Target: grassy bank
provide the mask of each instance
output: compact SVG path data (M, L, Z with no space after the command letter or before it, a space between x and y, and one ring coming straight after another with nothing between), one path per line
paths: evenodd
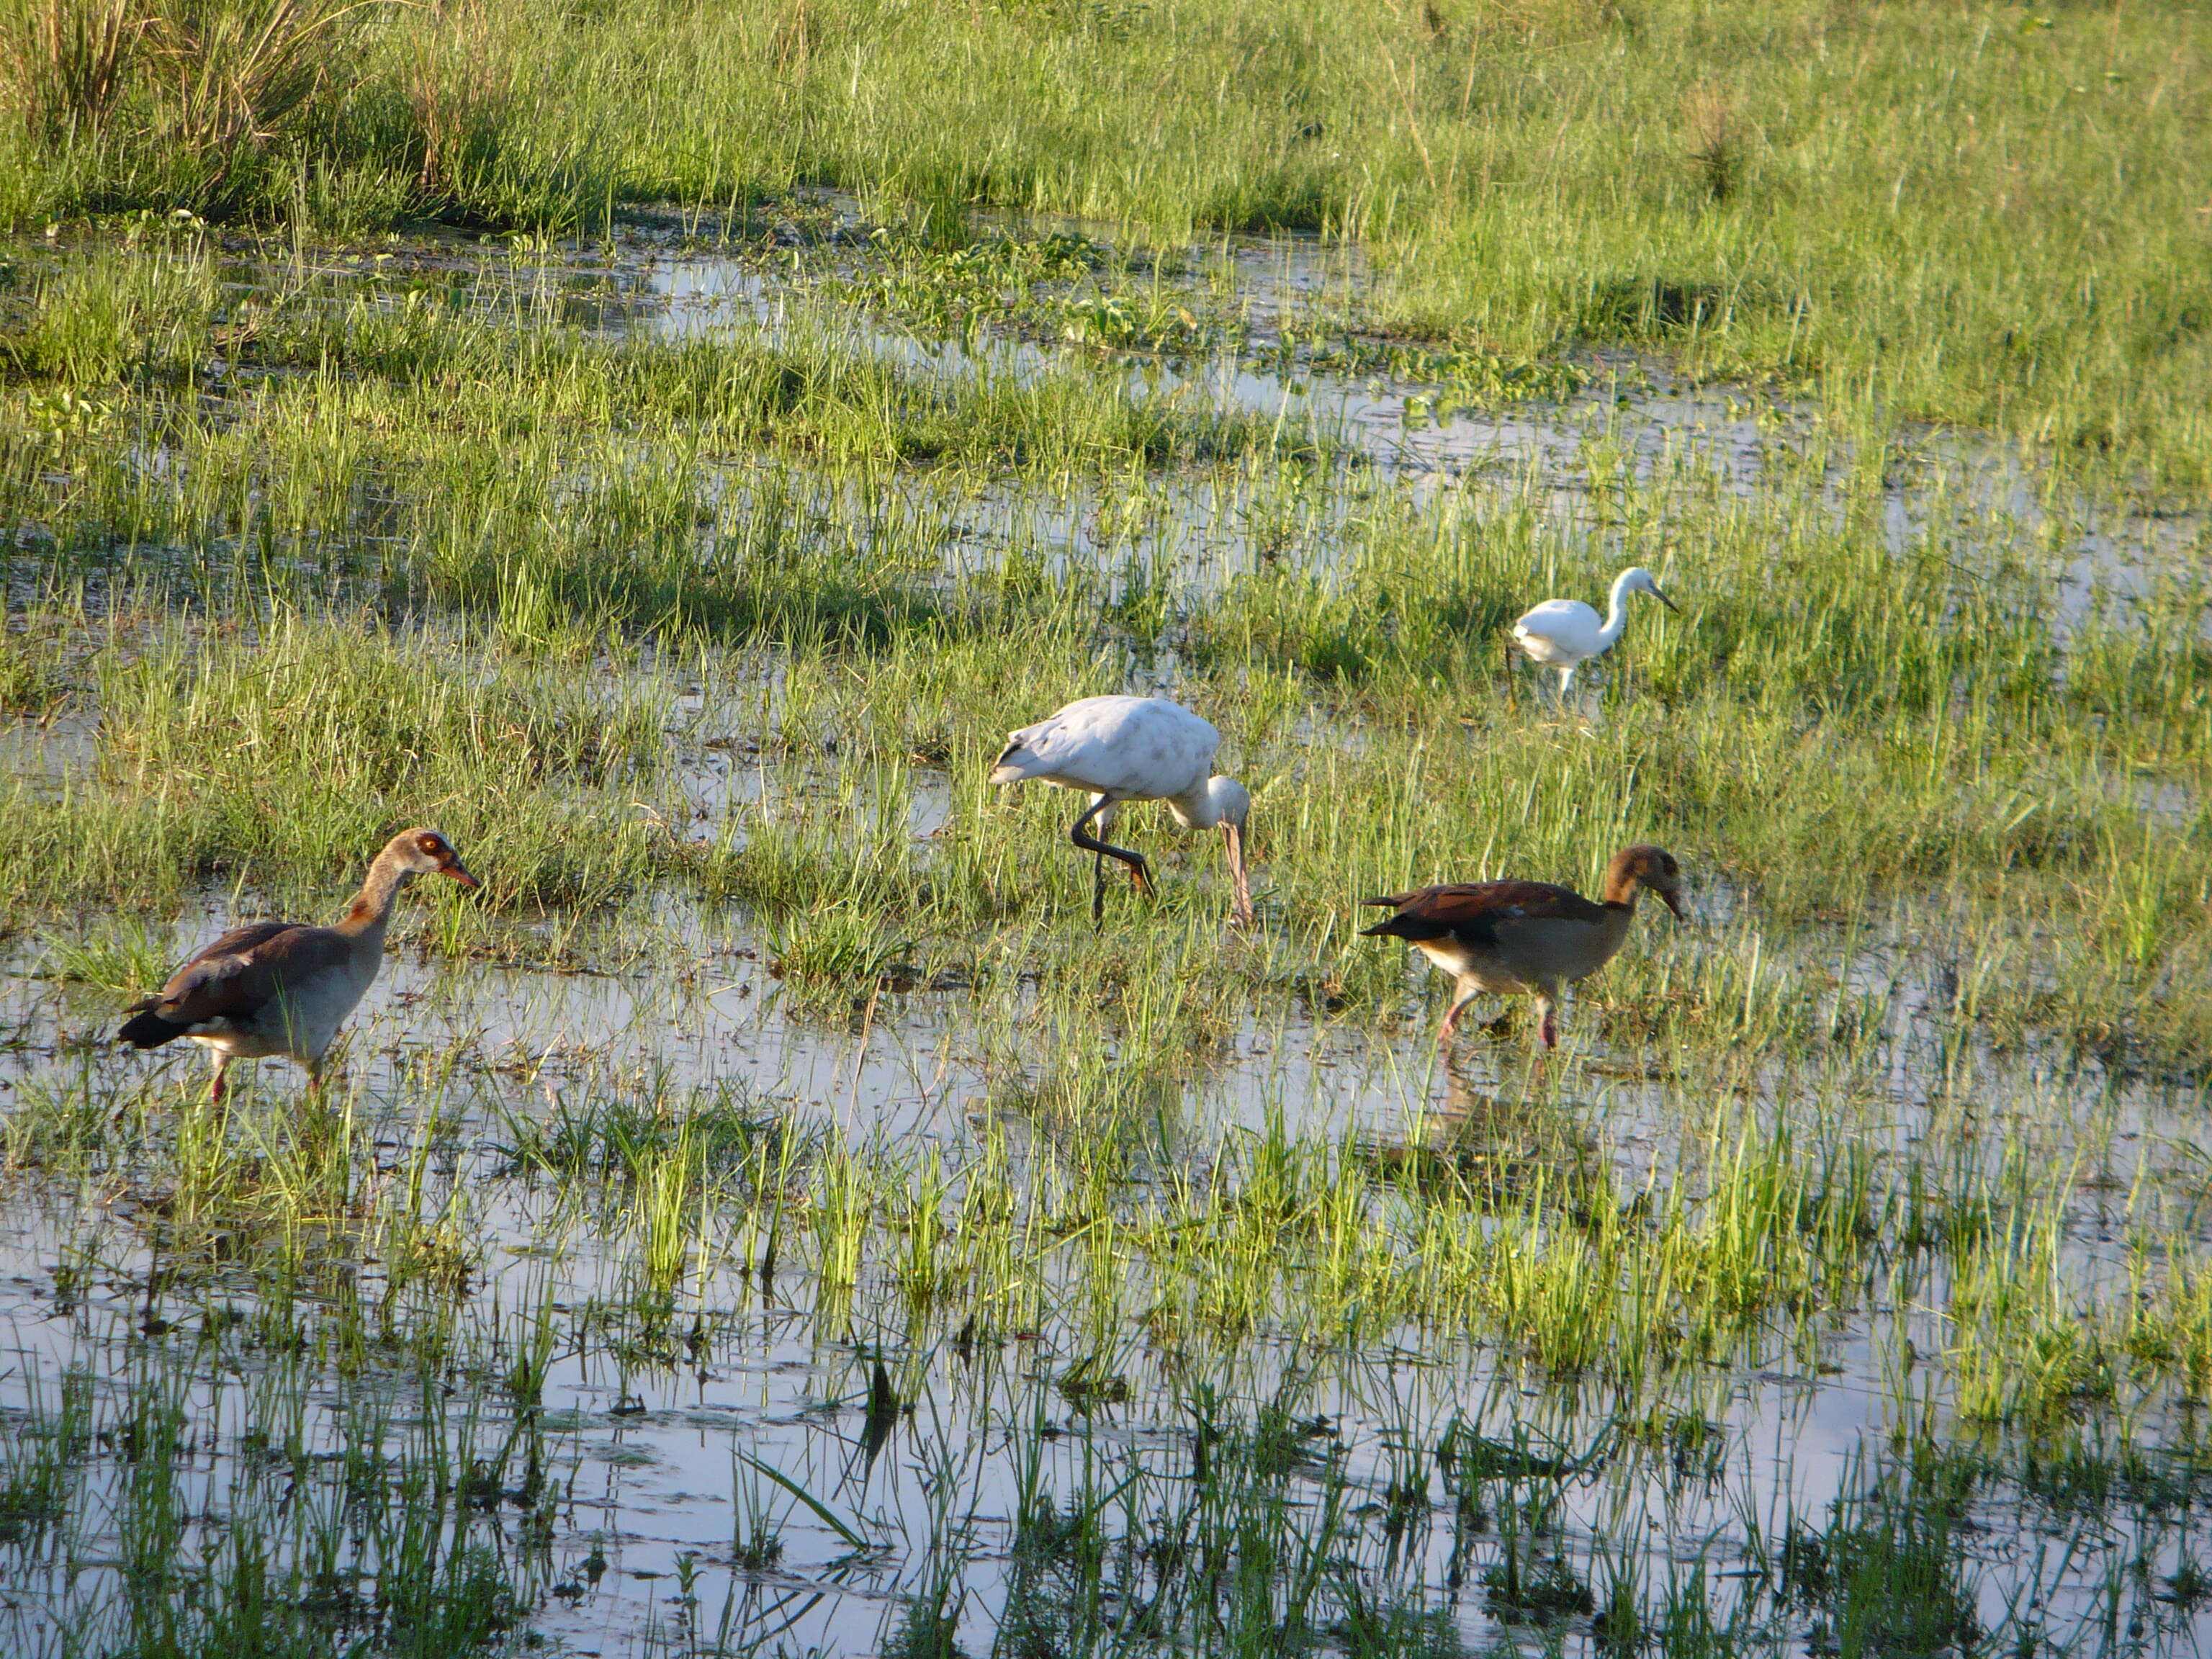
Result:
M2130 523L2108 550L2046 472L2017 493L1856 407L1759 413L1757 466L1730 472L1645 405L1455 353L1466 396L1548 436L1551 454L1429 470L1394 459L1417 428L1329 423L1318 352L1239 407L1160 370L1157 324L1250 346L1233 271L1153 270L1073 240L949 248L939 228L719 250L715 270L762 298L720 315L665 304L640 256L403 244L390 266L233 246L184 224L20 248L0 308L0 1310L23 1332L0 1393L0 1646L70 1653L492 1654L533 1643L647 1654L1273 1651L1444 1659L1485 1638L1617 1655L2008 1650L2185 1652L2200 1620L2212 1279L2196 1130L2212 1064L2212 650L2189 525ZM270 1063L214 1105L199 1056L117 1049L115 1010L233 916L331 913L390 829L427 820L452 833L483 887L412 891L325 1092ZM1428 880L1511 874L1591 885L1618 845L1663 842L1692 872L1689 922L1648 908L1540 1067L1513 1018L1431 1061L1437 977L1356 928L1361 897ZM1116 833L1158 859L1158 896L1115 888L1096 931L1068 797L982 783L1003 732L1085 692L1165 690L1206 714L1253 794L1258 925L1232 932L1219 854L1133 810ZM1546 593L1596 596L1625 562L1657 569L1680 610L1642 609L1569 706L1502 649L1510 618ZM1150 306L1118 352L1091 326L1127 295Z
M2200 211L2212 29L2196 6L2063 7L1579 3L1273 6L1190 0L1147 6L796 3L740 13L674 3L341 8L317 0L188 6L163 0L10 0L8 162L0 167L0 224L175 209L351 238L426 216L469 227L590 229L626 202L730 210L804 184L916 203L944 233L978 206L1093 216L1171 241L1221 228L1311 228L1365 242L1388 276L1376 303L1392 325L1528 355L1592 342L1660 346L1716 374L1778 375L1904 416L1984 426L2194 495L2212 483L2206 216Z

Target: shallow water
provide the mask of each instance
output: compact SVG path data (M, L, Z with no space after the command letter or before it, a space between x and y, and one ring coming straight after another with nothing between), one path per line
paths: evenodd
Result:
M1014 1524L1024 1491L1173 1493L1189 1480L1188 1363L1125 1330L1109 1352L1127 1400L1089 1401L1060 1386L1096 1348L1070 1318L998 1331L975 1347L919 1339L884 1285L843 1302L795 1271L761 1284L757 1243L725 1237L690 1281L707 1341L632 1364L589 1340L551 1361L531 1432L562 1491L530 1626L576 1652L683 1651L695 1639L854 1652L878 1642L953 1549L964 1641L987 1642L1018 1577ZM1366 1331L1352 1349L1281 1329L1232 1346L1221 1388L1248 1411L1286 1390L1316 1430L1285 1492L1293 1508L1371 1506L1364 1573L1425 1596L1470 1642L1582 1650L1587 1620L1521 1605L1498 1581L1507 1546L1560 1560L1584 1589L1629 1567L1655 1606L1698 1574L1715 1603L1792 1532L1818 1532L1921 1435L1959 1455L1930 1318L1898 1306L1802 1345L1782 1334L1674 1401L1655 1442L1624 1443L1601 1396L1540 1382L1498 1353L1414 1329ZM461 1205L480 1257L465 1304L575 1315L626 1304L631 1243L504 1170L505 1123L611 1092L720 1091L892 1145L938 1145L952 1169L972 1164L993 1136L1047 1159L1057 1132L1010 1104L964 991L879 994L871 1007L794 1006L741 917L707 920L675 908L661 913L667 958L620 974L562 974L418 965L403 947L355 1019L343 1075L391 1171L404 1169L431 1103L454 1129L434 1184ZM0 1299L11 1408L55 1398L71 1369L89 1371L103 1400L167 1346L188 1372L216 1304L191 1273L160 1274L161 1210L125 1194L43 1195L18 1186L0 1224ZM1424 1036L1286 1016L1241 1034L1229 1059L1188 1085L1170 1145L1263 1133L1270 1122L1391 1150L1486 1136L1527 1116L1518 1041L1467 1044L1455 1070L1435 1066ZM2112 1564L2140 1559L2154 1590L2196 1547L2185 1509L2032 1501L2002 1475L1985 1478L1960 1521L1958 1582L1990 1632L2018 1632L2026 1607L2052 1639L2088 1638L2112 1607ZM0 1026L19 1035L0 1060L0 1090L35 1091L71 1078L103 1100L166 1066L173 1091L196 1087L196 1060L106 1048L116 998L35 977L37 948L19 951ZM1636 1187L1680 1160L1688 1103L1674 1085L1589 1038L1545 1099ZM2076 1270L2123 1261L2121 1200L2140 1167L2174 1176L2200 1103L2136 1086L2103 1092L2104 1168L2077 1188L2068 1243ZM0 1620L12 1650L39 1651L101 1596L102 1565L78 1560L22 1577ZM1950 1081L1995 1123L2015 1115L2067 1156L2065 1111L2087 1085L1998 1063ZM190 1468L210 1513L231 1504L258 1417L204 1381L182 1403L204 1441ZM1928 1101L1928 1076L1905 1062L1890 1099L1854 1119L1902 1156L1960 1100ZM1453 1492L1433 1452L1451 1426L1567 1472L1502 1471ZM2155 1616L2140 1650L2185 1653L2212 1635L2209 1615L2136 1596L2129 1617ZM2169 1443L2180 1491L2209 1481L2186 1415L2137 1421L2138 1445ZM783 1553L770 1565L738 1565L732 1542L755 1512L774 1515ZM297 1075L270 1061L244 1097L251 1112L283 1111ZM744 1459L793 1479L868 1542L859 1551ZM360 1455L359 1437L310 1409L307 1455ZM878 1360L898 1376L899 1413L886 1436L866 1404ZM213 902L153 942L174 957L222 925ZM496 1442L515 1419L458 1398L447 1409ZM94 1464L91 1486L125 1480L130 1466ZM1901 1034L1920 1015L1911 994L1895 999ZM1924 1369L1899 1372L1899 1354L1917 1339ZM1410 1467L1428 1490L1415 1502L1401 1491Z
M463 311L669 339L715 331L827 331L845 350L888 362L924 380L994 377L1024 382L1062 363L1121 362L1132 395L1265 422L1279 437L1316 444L1330 459L1326 483L1286 505L1273 469L1158 477L1133 513L1127 489L902 475L916 519L945 523L963 568L988 568L1016 553L1058 572L1122 566L1197 592L1210 592L1293 549L1318 571L1340 568L1356 554L1363 500L1389 499L1425 513L1447 495L1534 510L1559 533L1609 555L1623 541L1615 496L1629 483L1750 502L1808 497L1835 524L1865 510L1858 434L1836 430L1811 400L1685 377L1660 358L1618 351L1583 353L1575 362L1587 385L1573 396L1490 404L1446 382L1332 368L1330 338L1384 344L1361 329L1358 299L1369 278L1313 238L1231 239L1148 279L1153 289L1182 295L1232 337L1194 350L1118 351L1059 341L1004 323L950 331L869 307L870 288L849 284L878 259L859 204L830 192L803 203L804 228L787 226L740 252L704 248L662 228L610 254L579 247L490 261L483 249L434 242L333 265L235 261L226 268L235 294L345 300L428 293ZM2051 597L2063 632L2102 595L2125 599L2201 564L2209 529L2204 515L2054 488L2029 458L1970 432L1905 424L1885 434L1877 521L1897 550L1932 543L1985 569L2011 556L2064 568ZM1669 546L1661 574L1694 584L1695 549ZM1103 276L1040 285L1048 300L1097 293ZM1006 226L1008 235L1059 228Z
M1583 358L1588 389L1570 398L1484 407L1438 382L1334 371L1312 362L1314 332L1355 314L1340 253L1310 238L1231 241L1242 349L1137 359L1130 370L1133 390L1259 417L1349 455L1420 502L1482 479L1508 480L1551 520L1601 544L1609 535L1603 500L1619 478L1705 485L1746 500L1801 476L1809 458L1837 521L1846 513L1854 441L1826 430L1816 404L1745 387L1688 380L1660 360L1613 350ZM2064 553L2069 571L2057 594L2063 619L2075 621L2099 587L2125 595L2201 553L2208 527L2203 517L2102 502L2069 490L2054 501L2033 467L2014 451L1954 429L1906 427L1892 436L1879 513L1887 536L1899 550L1933 538L1988 558L2009 549ZM816 302L757 258L691 254L653 258L623 282L635 286L603 325L678 337L732 325L776 331L791 307ZM1246 491L1169 481L1157 546L1139 538L1132 552L1209 586L1256 566L1263 549L1237 525L1252 503ZM1082 349L992 334L938 337L845 308L836 326L854 348L927 376L1007 375L1019 381ZM973 527L989 539L1044 544L1073 565L1117 550L1087 532L1096 506L1079 501L1059 511L1015 497L991 500ZM1316 544L1328 547L1328 520L1314 525ZM1284 345L1286 329L1309 343Z
M73 1541L23 1561L0 1599L0 1648L59 1654L129 1587L131 1540L105 1519L144 1504L143 1391L165 1385L192 1437L172 1463L185 1554L216 1561L236 1516L328 1510L337 1577L378 1570L342 1498L366 1458L404 1465L429 1440L501 1477L436 1525L496 1542L528 1589L527 1629L575 1653L867 1651L942 1590L969 1652L1035 1610L1041 1494L1094 1510L1124 1612L1175 1570L1138 1547L1205 1492L1197 1463L1279 1407L1271 1491L1292 1538L1348 1516L1315 1646L1357 1649L1345 1606L1410 1597L1477 1648L1595 1653L1611 1583L1687 1647L1694 1621L1746 1607L1778 1650L1832 1652L1802 1564L1818 1538L1833 1571L1886 1524L1941 1519L1948 1588L1999 1646L2187 1654L2212 1643L2212 1609L2190 1591L2212 1478L2197 1413L2164 1399L2084 1413L2060 1444L1961 1421L1944 1361L1942 1273L1808 1326L1777 1314L1747 1348L1668 1378L1631 1424L1595 1381L1542 1374L1468 1330L1263 1327L1178 1346L1132 1304L1098 1317L1082 1248L1097 1218L1059 1216L1023 1272L1042 1288L1036 1304L913 1306L896 1270L899 1230L878 1222L858 1283L842 1286L719 1211L684 1260L680 1316L650 1312L633 1222L513 1167L521 1129L605 1101L720 1098L855 1144L937 1154L954 1185L1059 1176L1080 1136L1033 988L988 991L927 960L872 984L811 993L776 975L772 939L744 914L665 899L584 932L577 973L427 962L404 939L352 1024L338 1095L374 1152L358 1192L366 1211L415 1182L407 1214L438 1218L456 1255L442 1303L405 1278L382 1237L341 1249L343 1286L306 1275L300 1349L233 1322L270 1284L242 1260L271 1245L241 1216L182 1257L189 1191L161 1172L62 1186L27 1164L0 1206L0 1419L42 1445L75 1376L93 1398L70 1490ZM1850 950L1823 929L1767 939L1722 890L1706 896L1695 947L1802 970L1877 1009L1886 1060L1835 1074L1778 1061L1723 1082L1571 1022L1571 1049L1538 1078L1522 1025L1436 1060L1418 971L1392 1017L1337 1016L1308 991L1269 993L1208 1062L1185 1065L1155 1100L1114 1193L1135 1214L1189 1170L1280 1133L1343 1149L1411 1187L1440 1167L1544 1170L1565 1146L1589 1156L1631 1195L1697 1177L1729 1103L1900 1167L1943 1149L1939 1176L2063 1169L2059 1269L2124 1297L2140 1192L2157 1195L2199 1242L2203 1097L2038 1050L2000 1054L1956 1035L1942 975L1904 923ZM1680 382L1651 363L1593 359L1602 384L1571 400L1426 416L1432 386L1258 365L1264 349L1338 301L1339 281L1314 243L1232 244L1248 347L1191 360L1130 358L1131 384L1304 426L1334 448L1295 538L1326 558L1360 493L1504 490L1599 539L1617 480L1666 477L1749 497L1810 454L1830 506L1845 466L1806 408ZM977 564L1038 549L1063 569L1129 557L1157 580L1205 586L1255 568L1274 544L1279 477L1155 479L1138 529L1103 514L1098 495L902 478L922 512L955 514ZM70 983L53 939L15 942L0 991L0 1115L92 1112L113 1138L135 1111L182 1134L199 1060L115 1051L107 1039L125 990ZM2046 507L2013 459L1948 434L1917 434L1887 477L1880 512L1899 546L1934 532L1980 552L2058 545L2083 583L2196 544L2201 523ZM775 326L794 293L771 258L653 252L598 271L510 271L485 281L485 303L543 283L562 320L610 331ZM918 765L903 800L844 796L793 756L692 748L659 812L681 839L737 842L777 810L890 811L924 848L957 811L950 780ZM932 340L879 316L849 315L844 337L921 374L1034 373L1064 349L1012 333ZM74 714L47 729L0 727L0 769L52 791L92 762L96 726ZM240 1093L229 1133L269 1160L308 1115L295 1072L272 1061ZM428 1398L364 1307L403 1332L449 1320L474 1387ZM176 962L234 917L217 893L134 941L144 962ZM531 1318L556 1333L534 1409L495 1387ZM407 280L471 282L467 252L423 252ZM678 747L696 738L697 692L673 700ZM763 1516L781 1553L740 1559ZM866 257L850 237L826 244L838 269ZM362 280L343 268L317 278L341 297ZM1105 1269L1145 1285L1133 1248ZM550 1496L510 1473L520 1446Z

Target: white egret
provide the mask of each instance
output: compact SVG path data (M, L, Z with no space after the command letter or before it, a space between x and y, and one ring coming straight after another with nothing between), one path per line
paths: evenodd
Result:
M1042 722L1013 732L988 776L993 785L1037 781L1090 794L1091 799L1069 832L1075 846L1094 853L1094 922L1103 917L1103 859L1109 855L1127 865L1140 891L1151 884L1144 856L1103 840L1121 802L1161 800L1186 830L1222 830L1235 890L1235 915L1239 924L1249 923L1252 914L1243 843L1251 798L1243 786L1230 777L1210 775L1221 736L1211 724L1172 701L1103 695L1073 702Z
M1570 690L1576 670L1583 663L1612 647L1625 627L1626 596L1632 592L1648 592L1672 610L1676 609L1649 571L1639 567L1623 570L1611 586L1607 614L1601 621L1595 609L1578 600L1549 599L1530 609L1513 624L1511 638L1537 665L1559 670L1561 696Z

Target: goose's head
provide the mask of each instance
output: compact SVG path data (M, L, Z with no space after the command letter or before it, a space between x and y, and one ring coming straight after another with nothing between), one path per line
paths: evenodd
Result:
M417 827L403 831L388 842L383 856L395 863L404 876L439 874L453 879L467 888L479 887L479 881L466 870L453 844L443 834L433 829Z
M1679 921L1686 915L1680 900L1686 892L1686 882L1679 861L1669 853L1652 844L1637 844L1626 848L1615 855L1607 869L1605 896L1610 903L1632 902L1635 889L1642 887L1656 893Z

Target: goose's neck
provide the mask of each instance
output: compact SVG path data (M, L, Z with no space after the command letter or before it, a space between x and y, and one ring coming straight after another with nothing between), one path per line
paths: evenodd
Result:
M1626 605L1628 574L1625 572L1616 579L1610 590L1607 616L1601 631L1600 650L1608 649L1619 638L1625 626Z
M361 889L338 927L338 931L357 937L373 934L380 940L399 892L414 874L397 860L380 854L372 864Z

